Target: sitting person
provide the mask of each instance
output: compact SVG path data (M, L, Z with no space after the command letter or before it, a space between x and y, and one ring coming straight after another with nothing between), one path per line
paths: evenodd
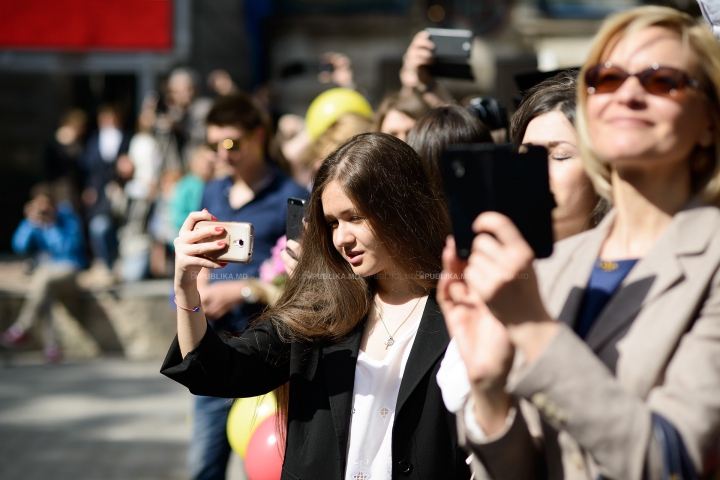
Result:
M9 348L18 348L28 342L28 333L36 321L44 317L43 339L45 360L52 364L60 360L61 354L51 307L54 299L62 288L73 284L77 272L86 266L86 262L81 223L68 200L56 205L52 191L48 184L38 184L31 191L31 199L25 206L25 218L20 224L14 234L12 241L13 250L20 255L35 254L37 265L33 273L28 297L23 306L17 319L8 330L3 333L0 339L0 343Z

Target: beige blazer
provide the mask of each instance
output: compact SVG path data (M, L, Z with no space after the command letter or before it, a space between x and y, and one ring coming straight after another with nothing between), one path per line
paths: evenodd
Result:
M612 211L597 228L557 243L552 257L536 263L541 295L550 314L566 325L535 364L514 367L507 385L519 408L513 422L496 436L475 443L467 435L462 415L458 415L460 441L475 454L473 463L476 478L594 480L600 475L613 480L662 479L660 450L652 434L651 412L656 412L672 423L680 433L698 471L710 448L717 448L720 417L720 209L694 201L674 216L670 226L650 252L635 265L593 325L584 342L573 331L585 289L602 244L616 216Z

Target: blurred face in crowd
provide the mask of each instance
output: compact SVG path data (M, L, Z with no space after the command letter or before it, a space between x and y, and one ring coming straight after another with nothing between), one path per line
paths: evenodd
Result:
M598 196L585 172L579 152L577 136L574 128L562 111L552 111L535 117L528 123L522 143L543 146L548 150L550 184L557 206L553 211L553 226L556 241L581 232L586 228L588 219L598 201Z
M155 122L155 111L148 108L144 108L140 113L138 117L138 131L147 133L151 132Z
M25 205L25 216L32 222L38 224L47 224L53 222L55 215L55 207L51 198L41 193Z
M586 108L588 128L594 149L599 158L610 161L618 172L641 169L655 174L676 175L687 175L689 180L688 157L697 145L710 146L713 141L707 98L699 91L689 87L682 88L674 95L654 95L644 89L637 77L629 77L613 93L597 93L588 95ZM679 35L662 27L648 27L622 38L609 53L606 60L630 73L636 73L651 68L655 64L664 67L672 67L683 71L696 80L701 80L696 56L684 45Z
M412 129L416 122L413 118L397 110L393 109L389 110L384 118L380 127L380 131L394 136L403 141L407 141L408 132Z
M195 90L192 79L188 75L178 74L171 77L168 81L168 91L172 105L176 106L183 109L190 105L195 95Z
M322 195L322 204L326 222L331 232L333 244L337 250L350 265L354 273L362 277L366 277L383 272L388 273L393 267L393 263L382 242L373 231L368 222L356 208L352 201L341 188L336 180L328 184Z
M237 90L231 77L227 71L221 69L217 69L210 72L208 76L208 87L218 95L228 95Z
M119 120L116 114L112 110L108 109L106 110L101 110L98 114L97 120L98 128L102 129L107 128L119 128Z
M242 175L263 167L264 163L264 132L261 127L249 132L239 126L226 126L208 125L206 143L214 151L216 160L221 164L227 164L237 173Z
M200 146L192 158L191 167L192 172L206 182L213 178L215 159L215 155L213 151L206 147Z

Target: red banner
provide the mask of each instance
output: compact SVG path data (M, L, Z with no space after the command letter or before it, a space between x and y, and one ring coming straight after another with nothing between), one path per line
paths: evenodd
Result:
M132 51L166 51L172 48L173 17L172 0L0 0L0 48L43 50L95 51L99 50Z

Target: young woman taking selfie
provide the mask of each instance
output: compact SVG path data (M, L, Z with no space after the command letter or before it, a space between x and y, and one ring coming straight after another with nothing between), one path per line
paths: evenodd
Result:
M361 479L428 478L469 479L464 452L458 448L454 416L445 410L435 376L449 339L434 293L441 266L440 255L450 227L444 205L433 190L420 158L408 145L388 134L359 134L328 157L318 171L307 211L307 223L301 258L279 302L240 337L222 340L208 327L202 310L188 312L200 303L194 282L200 269L222 267L199 256L223 246L199 241L217 234L211 227L192 232L195 222L213 219L210 212L192 212L176 240L176 265L175 286L178 306L178 334L163 365L162 373L188 387L195 394L223 397L252 397L270 392L289 382L288 395L278 396L287 431L282 479L329 478Z

